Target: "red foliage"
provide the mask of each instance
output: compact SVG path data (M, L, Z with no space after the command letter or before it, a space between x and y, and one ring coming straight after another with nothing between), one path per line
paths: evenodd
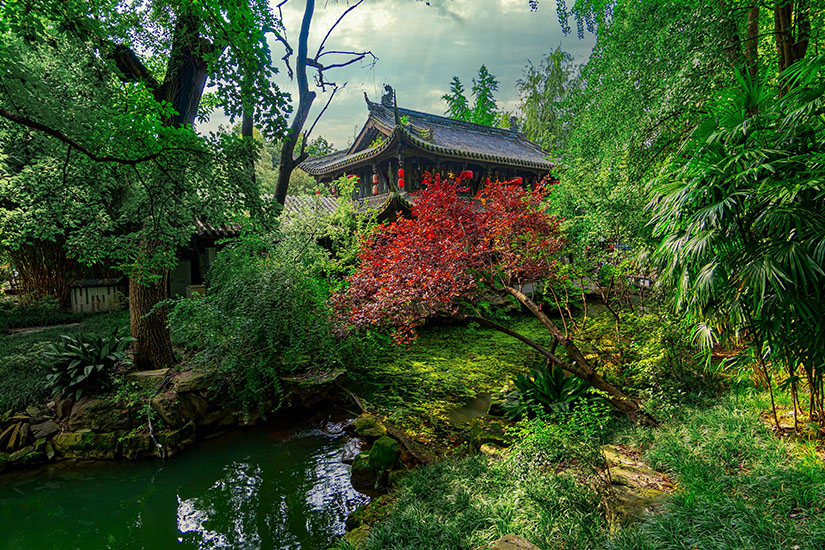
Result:
M459 301L473 301L480 285L511 285L530 280L551 277L554 271L554 261L561 244L557 219L546 212L545 200L548 190L541 184L532 193L511 182L490 183L473 199L460 196L466 189L458 182L424 174L425 189L415 198L411 219L401 219L391 224L378 227L362 241L359 254L360 264L356 273L349 278L350 286L333 297L333 303L344 325L349 328L396 327L398 342L414 338L414 327L417 322L438 312L456 314Z

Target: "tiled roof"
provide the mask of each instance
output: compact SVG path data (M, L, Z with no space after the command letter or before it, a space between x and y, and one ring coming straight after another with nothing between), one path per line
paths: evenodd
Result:
M401 139L414 146L446 156L483 161L512 166L520 166L535 169L550 170L553 166L539 146L512 130L489 127L413 110L398 108L399 117L405 117L406 124L396 126L394 109L386 105L367 101L370 117L391 135L378 145L357 151L339 151L330 155L312 158L302 163L301 168L312 175L319 175L339 170L377 156Z

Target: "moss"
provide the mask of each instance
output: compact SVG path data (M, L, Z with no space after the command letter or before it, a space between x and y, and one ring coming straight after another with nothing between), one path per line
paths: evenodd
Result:
M401 453L401 447L398 441L384 435L375 442L369 452L369 465L373 470L382 471L391 471L397 463Z
M373 360L352 367L351 374L358 386L356 393L367 403L369 409L421 442L444 447L457 447L463 439L462 433L449 424L449 412L481 394L495 393L517 373L527 372L531 366L543 360L538 354L521 342L496 331L471 324L467 326L452 325L427 327L419 331L419 338L408 348L387 344L377 352ZM509 323L510 328L546 345L550 344L550 336L532 316L519 316Z

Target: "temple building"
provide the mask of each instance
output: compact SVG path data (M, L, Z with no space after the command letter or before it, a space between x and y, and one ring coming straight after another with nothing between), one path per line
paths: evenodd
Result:
M461 176L464 183L474 194L486 179L500 180L520 178L524 184L531 185L548 175L553 166L539 146L520 135L512 118L511 129L494 128L398 107L394 90L385 85L386 92L380 103L374 103L365 95L369 117L350 148L329 155L307 159L299 167L315 178L317 182L328 185L342 175L355 175L359 177L359 185L353 198L366 199L377 206L392 196L418 190L423 172L439 173L443 176Z

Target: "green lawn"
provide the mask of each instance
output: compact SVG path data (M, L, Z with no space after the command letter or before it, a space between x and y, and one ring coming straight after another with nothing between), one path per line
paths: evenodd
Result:
M0 403L0 412L24 407L28 404L44 400L50 396L44 387L45 373L40 364L40 357L50 342L57 341L61 335L75 335L86 334L101 335L111 333L115 328L127 327L129 323L128 311L111 312L85 316L79 325L60 326L32 333L10 334L0 333Z
M498 392L516 373L526 372L532 364L545 361L528 346L502 333L475 325L463 326L448 325L430 327L420 330L418 339L408 348L387 343L379 348L369 361L351 366L350 374L355 383L356 394L363 399L370 411L384 417L423 443L436 443L440 445L456 441L455 429L450 426L447 419L449 411L482 394ZM509 322L509 327L549 346L549 335L532 316L520 316Z

